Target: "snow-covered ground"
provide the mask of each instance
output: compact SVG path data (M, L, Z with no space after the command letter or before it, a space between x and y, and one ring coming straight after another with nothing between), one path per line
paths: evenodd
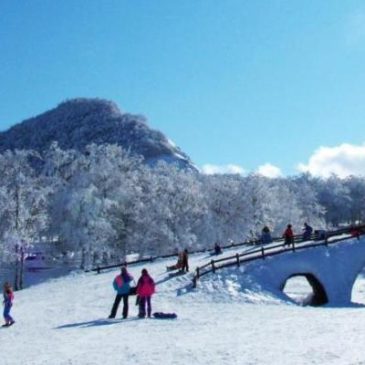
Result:
M203 277L196 290L189 289L192 273L170 278L164 268L173 263L174 259L156 261L147 265L130 267L129 271L138 279L142 267L146 267L159 285L152 301L153 311L176 312L179 317L175 320L137 319L137 308L134 304L135 297L130 297L130 315L128 319L107 320L114 298L111 282L119 270L112 270L98 275L93 273L77 273L36 285L17 293L12 313L17 322L13 327L0 329L1 365L82 364L114 365L119 364L210 364L347 364L365 364L365 309L362 305L347 307L303 307L261 291L253 285L245 285L242 281L244 269L228 269ZM353 290L353 302L365 303L365 279L360 275ZM300 279L294 280L286 288L286 292L297 298L307 286ZM210 260L206 253L189 257L191 269Z

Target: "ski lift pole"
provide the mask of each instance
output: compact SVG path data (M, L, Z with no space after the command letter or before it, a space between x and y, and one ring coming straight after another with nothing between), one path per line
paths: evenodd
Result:
M19 289L23 289L23 285L24 267L24 249L22 245L20 248L20 265L19 282Z

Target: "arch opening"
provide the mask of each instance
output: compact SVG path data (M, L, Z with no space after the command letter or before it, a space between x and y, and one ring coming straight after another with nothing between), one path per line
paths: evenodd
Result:
M289 297L295 302L301 305L320 306L328 303L328 298L325 289L318 279L312 274L308 273L302 273L298 274L292 275L283 283L281 290Z
M361 304L365 304L365 269L363 269L357 276L353 285L351 295L351 302Z

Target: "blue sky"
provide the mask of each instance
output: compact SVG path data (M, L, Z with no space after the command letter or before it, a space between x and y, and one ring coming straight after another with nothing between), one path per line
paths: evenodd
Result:
M99 97L115 101L123 111L146 115L151 127L161 130L187 153L198 166L212 165L219 170L230 164L249 172L273 165L285 175L298 173L298 164L308 171L323 171L324 167L341 174L345 170L360 174L365 168L365 2L349 0L308 1L248 0L61 0L0 0L0 130L4 130L24 119L34 116L54 107L63 100L75 97Z

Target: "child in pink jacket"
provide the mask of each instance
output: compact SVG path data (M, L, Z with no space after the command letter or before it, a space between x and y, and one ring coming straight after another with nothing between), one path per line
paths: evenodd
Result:
M147 314L150 319L151 315L151 310L152 312L151 303L151 298L155 291L155 285L154 281L148 273L146 269L142 269L142 274L138 281L137 286L137 294L139 297L139 318L145 318L146 314L146 305L147 307Z
M14 296L13 291L11 286L7 281L4 285L3 290L3 295L4 301L3 299L4 308L3 315L5 322L4 326L2 327L6 327L10 326L15 323L15 322L11 315L10 316L10 312L13 302Z

